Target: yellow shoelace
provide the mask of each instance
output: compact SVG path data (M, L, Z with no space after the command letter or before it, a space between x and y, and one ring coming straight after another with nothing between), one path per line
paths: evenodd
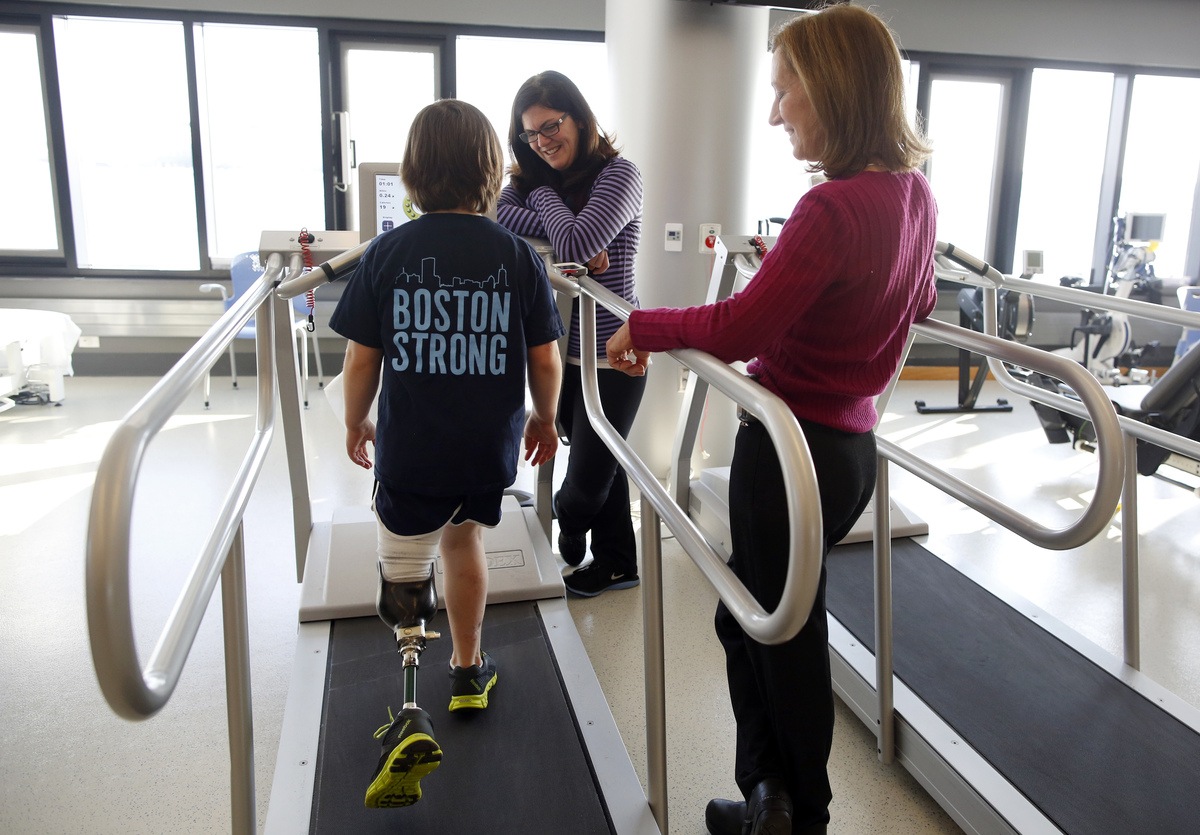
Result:
M374 734L374 738L378 739L385 735L388 730L395 721L390 706L388 708L389 722L378 729Z

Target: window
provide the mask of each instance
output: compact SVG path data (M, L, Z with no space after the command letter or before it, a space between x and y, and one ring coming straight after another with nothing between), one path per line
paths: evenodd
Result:
M789 217L799 199L810 186L812 176L807 170L807 166L793 157L790 143L780 128L769 124L768 118L772 106L774 92L770 82L772 54L764 50L759 66L753 92L754 104L750 129L750 180L748 193L749 209L756 220ZM911 121L916 121L916 87L919 74L919 64L902 59L902 70L905 79L906 103ZM780 227L772 225L771 234L778 234Z
M322 160L319 54L316 29L233 25L207 23L194 25L209 256L215 266L225 267L238 253L257 250L262 230L324 229L325 223Z
M349 115L349 129L353 144L352 162L401 162L410 126L417 113L437 98L440 90L437 68L438 49L395 43L385 45L349 42L342 45L343 103ZM351 228L358 228L357 199L347 201ZM353 169L350 185L353 194L357 194L357 169Z
M751 112L749 176L747 206L754 220L789 217L799 199L810 188L812 175L807 171L807 163L794 159L791 145L782 128L769 125L769 115L773 104L774 90L771 85L772 54L764 49L757 70L752 97L754 104ZM770 234L779 234L779 226L771 225ZM751 228L757 232L757 222ZM745 230L737 229L729 232L740 232Z
M976 257L991 261L998 163L1001 147L1006 81L943 77L932 79L927 132L934 150L929 164L930 184L938 203L938 240L956 245Z
M1112 73L1035 69L1033 73L1016 240L1016 264L1020 265L1022 250L1038 250L1044 253L1043 279L1055 283L1063 276L1089 277L1095 242L1113 84Z
M1191 78L1139 75L1135 77L1119 205L1119 212L1166 213L1163 241L1156 251L1155 272L1160 277L1182 277L1185 273L1185 259L1200 165L1200 78Z
M73 17L55 19L55 32L78 263L79 267L195 270L200 268L186 65L182 23Z
M456 45L457 97L478 107L491 121L505 149L506 166L509 162L508 135L513 100L521 84L532 76L547 70L558 70L573 81L589 104L602 131L617 135L619 147L620 126L612 125L607 70L607 49L604 43L591 42L469 36L459 36Z
M0 76L4 79L6 116L4 129L0 131L0 157L6 164L6 199L0 202L0 250L12 254L60 255L62 250L56 214L47 132L38 34L32 29L0 29Z

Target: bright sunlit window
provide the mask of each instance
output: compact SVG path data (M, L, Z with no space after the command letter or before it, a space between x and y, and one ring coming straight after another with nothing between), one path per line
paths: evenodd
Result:
M26 252L57 253L60 247L54 205L37 37L33 31L0 31L0 78L4 78L5 98L5 127L0 132L0 158L6 161L6 199L0 201L0 250Z
M374 46L354 44L346 47L343 61L345 104L350 114L350 130L355 161L367 163L401 163L410 126L417 113L436 99L438 87L436 63L438 56L437 50L401 45ZM347 205L352 214L351 228L358 228L357 200L350 200ZM357 195L358 181L356 168L351 179L352 193Z
M508 134L514 97L522 83L532 76L547 70L560 71L575 83L593 111L601 129L616 137L617 148L621 147L620 126L612 124L607 69L607 50L605 44L596 42L462 36L457 39L457 97L478 107L491 121L505 149L506 166L509 161Z
M770 82L772 55L764 49L758 68L753 94L754 104L750 128L750 180L747 193L749 210L757 222L773 218L787 218L804 192L810 187L812 175L808 173L806 164L793 157L790 143L782 128L771 126L768 121L774 95ZM910 118L916 120L916 87L919 76L919 64L902 59L902 64L906 85L906 103ZM778 234L780 227L771 223L770 234Z
M55 34L78 261L80 267L176 270L199 269L196 206L183 31L181 22L56 17Z
M1033 73L1014 264L1020 266L1022 250L1042 250L1044 259L1042 279L1056 284L1062 276L1090 277L1113 86L1112 73L1035 69Z
M789 217L799 199L810 187L812 175L807 171L807 164L793 157L791 144L782 127L769 125L769 117L774 97L774 90L771 86L772 53L764 49L759 62L752 94L753 106L749 125L750 173L747 189L747 207L755 221ZM769 233L777 236L781 227L771 223ZM758 227L756 223L748 229L756 231Z
M1182 277L1185 273L1185 260L1200 162L1200 78L1191 78L1138 75L1135 79L1119 205L1121 212L1165 213L1164 238L1156 251L1155 272L1160 277Z
M930 183L938 204L938 239L956 246L979 258L990 259L989 241L1005 85L995 81L935 78L932 83L929 110L928 134L934 149L929 165Z
M262 230L324 229L325 225L321 136L320 79L317 35L315 29L209 24L194 25L204 161L209 257L222 266L239 253L257 250Z

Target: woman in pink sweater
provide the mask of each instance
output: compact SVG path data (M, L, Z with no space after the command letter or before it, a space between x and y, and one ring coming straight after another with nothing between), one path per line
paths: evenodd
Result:
M911 323L929 317L936 303L933 257L937 210L927 182L917 168L930 149L907 121L899 52L889 30L875 15L857 6L839 5L788 22L772 35L772 85L776 92L769 123L784 127L795 156L829 178L803 195L748 288L724 301L696 308L637 310L606 344L609 364L632 375L644 374L649 352L695 347L726 361L749 360L748 372L790 405L804 431L815 466L821 499L825 552L847 534L871 497L876 469L874 400L896 370ZM711 800L705 813L711 835L825 833L831 792L826 769L834 721L822 572L812 615L797 637L779 646L765 646L748 637L722 603L717 606L716 631L726 651L729 690L737 726L735 777L745 801ZM777 606L787 571L788 509L777 454L763 426L751 418L738 431L729 484L733 570L768 612Z

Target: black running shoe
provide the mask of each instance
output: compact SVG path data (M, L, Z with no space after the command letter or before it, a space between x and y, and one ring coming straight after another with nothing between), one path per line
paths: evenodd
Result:
M449 674L453 680L449 710L454 711L465 709L484 709L488 707L489 693L498 680L496 663L487 653L481 651L482 665L475 665L468 667L451 667Z
M422 794L419 781L438 767L442 758L442 752L433 737L433 726L428 714L420 708L405 708L387 725L380 727L374 738L382 738L382 751L374 779L366 791L365 804L368 808L391 808L411 805L419 800Z
M586 555L586 534L568 535L560 532L558 536L558 545L560 556L570 566L577 566L582 563Z
M558 546L560 555L569 566L577 566L582 563L586 555L586 533L571 535L562 533L561 529L558 538ZM554 518L559 519L561 524L561 516L557 508L557 493L552 498L552 510Z
M564 577L564 583L567 590L573 594L584 597L594 597L606 591L626 589L638 586L641 580L636 573L625 573L615 572L598 566L593 562Z

